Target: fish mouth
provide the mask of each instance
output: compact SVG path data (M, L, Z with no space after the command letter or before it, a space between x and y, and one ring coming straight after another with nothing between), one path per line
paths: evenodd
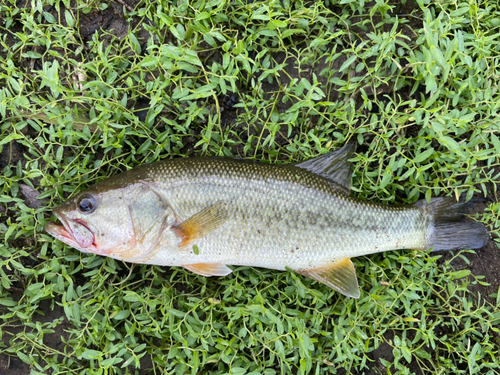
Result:
M51 222L47 222L44 227L45 231L61 241L83 252L90 253L94 253L98 250L95 241L95 236L92 230L88 226L88 225L81 220L77 219L69 219L62 213L54 211L55 216L58 218L62 225Z

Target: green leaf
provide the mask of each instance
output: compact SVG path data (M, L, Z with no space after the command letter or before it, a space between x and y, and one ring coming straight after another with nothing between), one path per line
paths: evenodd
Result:
M421 358L429 360L433 357L423 349L417 349L416 351L416 355Z
M407 347L400 347L401 351L402 354L405 359L408 363L411 363L412 361L412 355L410 351Z
M243 51L245 47L244 48L244 44L242 40L240 40L236 43L236 47L234 47L232 51L234 55L240 55Z
M0 301L0 305L11 307L13 306L17 306L19 304L15 301L10 299L3 299L1 300Z
M429 149L417 155L413 160L416 163L420 163L426 160L432 155L436 152L435 151L434 149Z
M123 361L123 359L121 358L109 358L100 362L101 366L105 368L108 368L117 364Z
M500 141L498 137L495 134L491 133L491 140L498 155L499 153L500 155Z
M114 321L115 320L123 320L129 317L130 315L130 310L122 310L118 312L113 316Z
M140 54L141 53L141 49L140 44L136 36L132 33L128 34L128 35L132 48L136 54Z
M139 64L140 67L149 67L153 66L157 67L158 66L160 62L158 61L160 60L158 56L149 56L141 61Z
M463 34L461 30L456 30L455 33L455 37L457 41L457 47L458 51L463 52L464 52L464 39Z
M440 138L441 143L442 143L451 150L457 153L461 153L460 146L454 139L448 136L443 136L445 137Z
M65 18L67 25L67 26L71 28L75 26L75 21L71 13L66 9L65 8L64 15L65 13Z
M12 88L16 93L20 93L21 91L21 83L13 77L8 77L8 80Z
M347 85L347 81L341 79L336 77L334 77L330 79L330 82L336 84L334 85L343 86Z
M384 189L393 179L393 175L391 170L387 169L386 169L383 174L382 180L380 184L380 189Z
M281 34L282 38L286 38L292 35L297 34L302 34L306 32L305 30L299 29L286 29L288 30L284 30Z
M469 12L469 6L465 5L467 6L462 7L451 12L450 15L451 18L457 18Z
M21 55L25 58L31 58L38 59L42 57L42 55L40 53L32 51L28 51L24 53Z
M341 72L342 72L347 69L354 63L357 58L357 56L355 55L353 55L350 57L344 62L339 70Z
M211 18L211 14L207 12L200 12L202 13L197 13L195 18L197 19L195 20L200 20L207 19Z
M277 20L273 20L269 22L268 25L269 30L274 30L278 28L283 28L287 26L287 23L283 21Z
M93 359L97 359L102 357L102 352L95 350L87 350L82 353L81 357L88 360Z
M24 363L31 364L31 362L30 357L23 353L24 352L18 351L16 353L17 357L23 361Z
M458 279L460 279L466 277L471 274L471 271L467 269L466 269L458 271L452 272L451 271L450 275L453 280Z
M191 64L198 66L202 66L202 64L199 59L195 51L186 51L186 52L180 59L185 61Z
M48 12L44 12L43 14L46 21L51 24L55 23L56 21L55 17L50 13Z

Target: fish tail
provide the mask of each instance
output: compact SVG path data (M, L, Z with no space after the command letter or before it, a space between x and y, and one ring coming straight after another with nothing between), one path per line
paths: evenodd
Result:
M487 229L482 223L474 222L460 222L467 210L467 202L458 202L454 199L450 197L433 198L430 203L423 201L416 202L416 206L422 207L431 217L427 239L428 248L433 248L433 251L467 249L477 249L485 246L489 239L489 235Z

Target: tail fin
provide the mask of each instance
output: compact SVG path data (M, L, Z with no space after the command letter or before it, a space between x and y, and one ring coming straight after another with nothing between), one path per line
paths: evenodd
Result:
M428 239L428 248L432 247L434 251L444 250L467 249L477 249L483 247L489 239L489 235L484 225L480 223L476 222L471 223L467 222L459 222L463 217L466 212L467 206L467 202L457 202L451 197L433 198L430 203L423 201L419 201L415 205L421 207L432 216Z

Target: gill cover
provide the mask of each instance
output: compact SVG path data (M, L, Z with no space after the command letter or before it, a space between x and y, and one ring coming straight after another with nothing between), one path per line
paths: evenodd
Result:
M151 184L144 183L136 185L134 189L129 190L126 195L125 199L128 205L129 216L133 231L136 245L129 251L119 254L120 259L131 262L145 262L159 250L157 246L165 230L176 222L175 214L170 206Z

